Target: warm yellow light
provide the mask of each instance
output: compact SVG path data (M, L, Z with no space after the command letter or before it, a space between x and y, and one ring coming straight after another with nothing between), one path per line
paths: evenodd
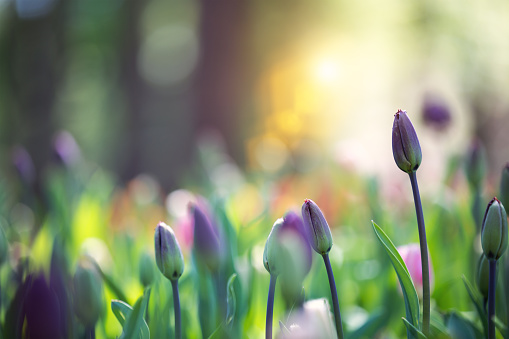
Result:
M321 82L330 83L336 80L338 76L339 71L338 64L334 60L328 59L323 59L318 62L315 66L315 72L316 76Z

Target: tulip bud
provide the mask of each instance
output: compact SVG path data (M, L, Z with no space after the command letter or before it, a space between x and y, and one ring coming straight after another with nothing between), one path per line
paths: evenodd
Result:
M504 168L502 172L500 186L500 199L501 203L505 206L509 206L509 163L507 163Z
M481 242L484 254L488 260L498 260L507 248L508 238L508 228L506 211L504 207L496 197L490 201L487 207L482 224L481 237Z
M94 327L102 312L103 308L103 288L101 278L92 263L85 261L79 263L73 278L74 294L74 301L75 313L82 323L87 327Z
M194 249L198 259L205 264L210 271L213 272L217 271L221 262L222 255L219 237L216 227L200 208L197 204L191 206L194 222Z
M477 271L476 280L479 290L483 296L486 300L488 299L489 283L489 261L484 254L482 254L479 260Z
M75 164L79 161L81 155L80 149L73 136L69 132L65 131L60 131L55 137L53 143L53 149L54 155L57 161L61 164L69 167Z
M268 272L272 275L278 276L282 268L280 263L281 255L281 249L278 243L277 234L280 230L283 224L283 219L281 218L276 220L268 237L265 246L263 256L263 262L264 266Z
M409 173L416 171L420 165L422 158L421 150L418 138L414 128L410 120L407 115L406 111L399 110L395 115L392 132L392 146L394 159L398 167L404 172Z
M323 255L329 252L333 244L332 237L329 226L322 212L315 202L307 198L302 206L302 214L305 228L309 243L317 253Z
M155 232L155 255L158 268L165 277L170 280L178 280L184 271L184 259L178 242L172 229L162 221L157 226Z
M469 183L471 187L476 188L480 187L484 178L486 170L486 156L484 148L482 144L479 139L475 139L471 144L468 150L466 159L465 168L466 176Z
M281 228L281 233L285 234L287 232L290 234L295 235L296 239L295 243L298 243L300 254L301 259L302 259L299 263L300 271L301 269L304 278L308 274L311 268L312 262L312 250L307 238L306 233L303 222L299 215L294 212L290 211L285 215L283 220L283 224Z
M140 255L139 268L139 278L141 283L145 288L150 285L151 285L154 279L154 268L153 261L151 257L148 252L143 252L141 256Z
M25 148L19 146L15 146L12 152L12 162L17 172L23 183L30 185L35 181L35 176L36 176L34 164L30 155Z

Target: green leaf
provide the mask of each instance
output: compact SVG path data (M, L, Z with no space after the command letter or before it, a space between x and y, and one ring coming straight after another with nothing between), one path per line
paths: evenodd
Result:
M504 339L508 339L508 335L509 335L507 326L497 317L495 316L493 319L496 327L500 332Z
M224 322L222 322L214 331L208 338L209 339L222 339L229 338L229 334L226 330L224 324Z
M408 331L412 336L413 338L422 339L427 339L427 337L419 330L409 322L408 321L406 318L402 318L403 322L405 325Z
M230 277L227 284L227 305L226 326L232 327L231 326L233 325L233 321L235 316L236 308L236 298L233 283L238 274L234 273Z
M150 288L145 290L145 291L143 296L139 298L133 308L125 302L118 300L112 300L111 307L114 314L119 321L123 328L121 339L132 339L137 338L146 339L150 339L150 332L148 326L143 317L147 306L150 294Z
M452 338L456 339L476 339L475 332L472 325L465 319L454 312L449 315L447 322L447 328L449 333Z
M418 296L408 271L405 264L396 248L390 239L376 223L372 221L373 228L379 240L384 247L389 257L399 279L403 294L405 303L406 315L409 320L410 318L410 324L416 328L420 328L419 323L420 316L419 313L420 309Z
M112 300L111 303L111 307L112 311L121 325L122 326L124 326L126 320L132 311L132 307L125 302L120 300Z
M116 297L120 300L128 300L124 293L123 293L121 289L108 274L105 273L97 263L95 260L90 260L90 261L94 266L100 275L104 282Z
M349 339L371 338L375 337L375 333L379 331L383 327L385 326L389 316L388 313L382 310L377 310L371 314L364 324L363 324L348 335Z
M484 310L482 299L480 295L473 287L463 274L462 278L468 293L476 309L482 324L485 337L488 337L488 325L487 316Z

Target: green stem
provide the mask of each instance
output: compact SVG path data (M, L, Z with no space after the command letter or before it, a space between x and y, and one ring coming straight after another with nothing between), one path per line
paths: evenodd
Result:
M409 173L413 193L416 212L418 227L421 257L423 293L423 317L422 330L425 336L429 336L430 318L430 288L429 273L428 250L426 237L426 233L423 214L422 207L416 175L416 171Z
M175 337L176 339L180 339L182 338L181 327L181 313L179 297L178 284L178 279L176 280L171 280L173 293L174 310L175 318Z
M328 253L325 253L323 257L327 272L331 292L331 296L333 305L334 315L338 339L343 339L343 331L341 318L338 299L336 287L333 273Z
M268 296L267 304L266 321L266 339L272 339L272 332L273 314L274 298L277 275L270 274L270 280Z
M488 339L495 339L496 335L495 334L495 325L494 321L495 311L495 306L496 272L496 266L497 260L489 260L489 279L488 302Z

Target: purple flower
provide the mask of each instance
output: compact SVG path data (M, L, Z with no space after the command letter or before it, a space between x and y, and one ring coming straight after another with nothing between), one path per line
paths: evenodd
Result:
M426 95L423 102L422 111L422 117L425 124L437 130L442 130L446 129L449 125L451 120L451 114L449 108L442 99L436 96Z
M12 151L12 162L18 174L23 182L29 185L34 183L35 178L35 168L32 159L30 155L24 147L20 146L15 146Z
M418 138L415 130L406 112L402 110L398 110L394 119L392 133L392 147L394 159L398 167L403 171L407 173L415 172L418 168L422 160L422 154Z
M421 257L420 248L419 244L415 243L411 243L411 244L400 246L397 249L405 264L406 265L417 292L420 299L422 299L423 291L422 267L421 262ZM430 284L430 290L432 290L434 279L432 264L430 257L428 253Z
M58 162L64 165L69 167L77 163L81 156L80 149L73 136L69 132L65 131L60 131L54 138L53 144L55 156Z
M323 255L329 252L333 244L331 232L328 224L322 212L316 203L307 198L302 206L302 215L306 234L309 242L312 247L318 254Z
M220 239L216 225L212 221L199 206L195 204L191 204L191 210L193 215L194 225L194 249L198 260L205 264L208 269L212 272L217 271L220 265L222 257L222 252L220 244Z
M283 223L279 232L284 235L287 231L298 236L301 240L302 247L300 250L303 252L305 261L302 264L304 269L303 272L305 277L308 274L311 268L312 260L312 250L307 238L302 219L294 212L290 211L285 215L283 219Z

